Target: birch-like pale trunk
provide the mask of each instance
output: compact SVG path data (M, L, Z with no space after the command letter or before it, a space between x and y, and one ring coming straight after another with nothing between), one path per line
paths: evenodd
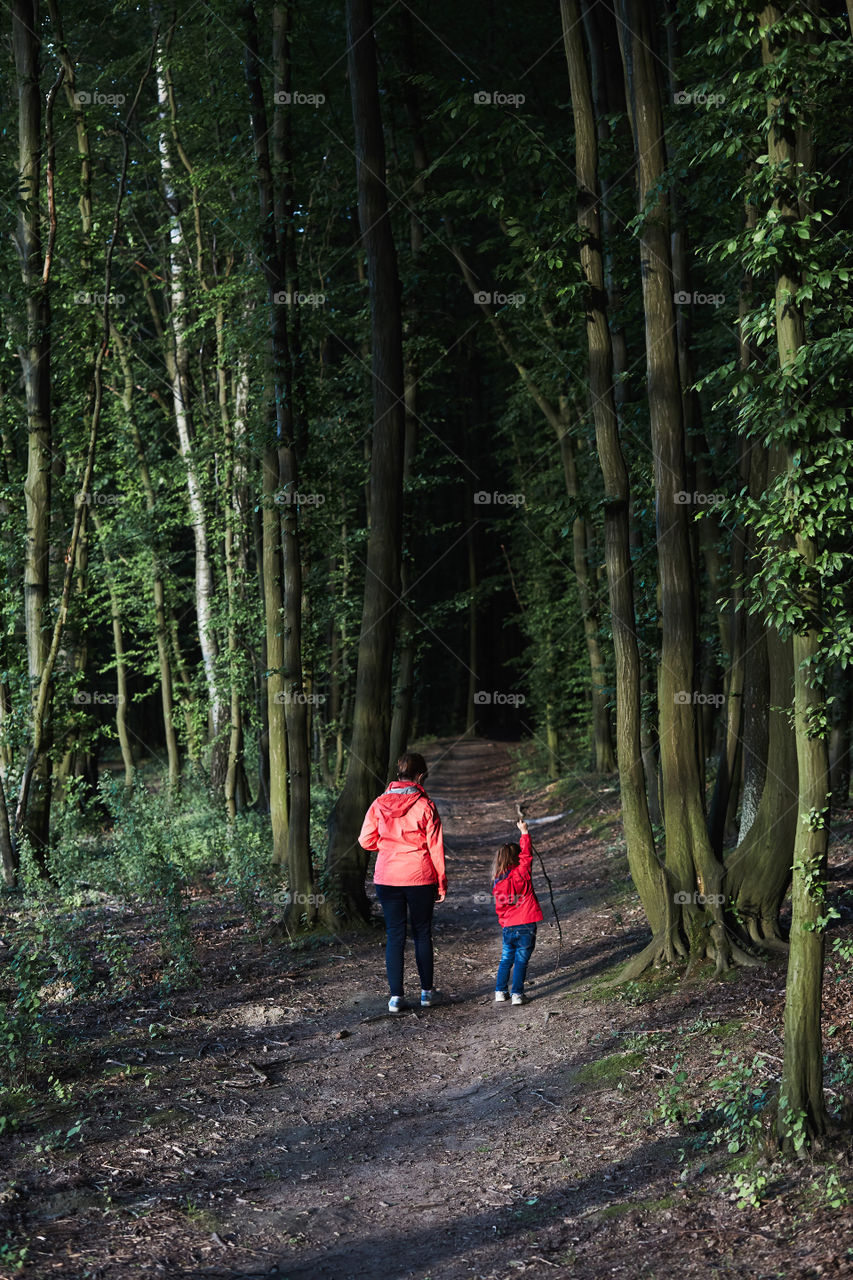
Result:
M207 522L199 471L193 448L192 416L188 392L188 371L189 353L186 334L185 246L178 199L174 181L169 128L169 96L161 49L158 45L156 75L160 122L158 145L161 177L166 201L170 211L168 262L170 309L166 327L165 355L180 453L186 470L188 505L195 549L195 602L200 649L209 704L208 729L211 746L210 774L211 786L215 792L224 785L227 751L226 733L229 721L229 708L223 697L217 668L219 651L213 615L214 587Z
M25 484L26 528L24 554L24 611L28 671L31 688L31 717L35 717L38 692L49 651L49 544L52 458L50 304L48 288L49 264L43 264L41 213L42 105L39 83L40 27L38 0L14 0L11 6L13 50L18 94L18 212L15 241L26 297L26 334L18 349L26 396L27 430L27 472ZM51 762L49 753L43 751L35 763L22 816L23 829L38 859L44 861L48 845L51 793ZM45 728L49 717L49 704L45 709Z

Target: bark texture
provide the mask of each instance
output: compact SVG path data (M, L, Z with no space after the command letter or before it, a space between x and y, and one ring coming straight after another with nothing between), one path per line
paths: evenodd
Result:
M400 287L385 184L385 151L380 110L371 0L348 0L346 12L349 75L355 133L359 218L370 292L373 416L366 579L358 657L352 740L345 784L331 814L327 869L332 881L335 913L350 918L367 917L370 912L364 886L368 857L356 840L365 811L386 782L391 711L390 699L395 620L400 584L404 394Z

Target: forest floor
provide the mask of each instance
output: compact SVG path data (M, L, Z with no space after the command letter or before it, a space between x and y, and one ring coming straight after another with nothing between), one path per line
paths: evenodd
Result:
M192 915L202 967L201 989L142 1001L89 1001L57 1074L70 1096L4 1136L0 1193L0 1276L65 1277L69 1280L135 1280L139 1277L438 1280L513 1277L853 1277L851 1138L833 1140L815 1162L781 1163L771 1149L729 1150L761 1116L760 1102L778 1074L785 965L778 959L715 982L665 972L618 989L604 985L647 936L618 836L615 791L599 780L578 786L574 813L530 829L552 879L564 936L561 952L553 925L541 924L524 1006L495 1005L493 995L500 936L488 887L492 852L514 829L513 767L505 744L477 741L429 743L430 784L445 825L451 893L435 915L436 983L443 997L434 1008L388 1017L382 930L299 947L260 948L230 905L201 896ZM834 1104L851 1081L851 992L829 967L826 990L829 1060L838 1067ZM551 787L526 797L531 819L559 813L567 793ZM849 845L835 844L836 883L850 883ZM533 863L546 921L552 917L544 878ZM417 997L411 942L407 954L407 993ZM61 1140L72 1117L83 1123L73 1140Z

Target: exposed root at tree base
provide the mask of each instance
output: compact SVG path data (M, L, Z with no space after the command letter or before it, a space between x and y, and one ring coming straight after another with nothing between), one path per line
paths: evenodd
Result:
M674 930L664 930L656 934L643 950L627 962L620 974L606 982L606 986L617 986L636 979L649 968L659 968L665 965L673 965L679 958L683 958L687 953L682 941Z
M619 974L605 983L606 986L616 986L635 980L650 968L658 968L675 964L677 960L688 956L687 948L675 931L657 933L643 950L627 962ZM684 980L690 980L699 966L707 959L715 962L715 970L711 980L717 979L734 966L757 968L763 964L762 960L749 954L735 943L726 940L722 946L710 942L707 948L690 954Z

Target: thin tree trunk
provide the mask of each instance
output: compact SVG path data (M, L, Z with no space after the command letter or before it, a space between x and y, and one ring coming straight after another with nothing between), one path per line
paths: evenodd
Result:
M106 547L102 523L97 512L93 507L92 514L93 522L100 541L104 560L106 584L108 590L113 637L116 673L116 727L125 773L125 787L133 787L135 768L128 726L129 702L126 655L122 627L121 605L112 565Z
M615 773L617 766L613 747L606 693L607 675L599 641L600 621L598 603L592 588L588 557L589 536L587 522L581 515L575 515L572 524L573 563L591 678L590 690L593 748L593 768L596 773ZM573 448L568 426L568 403L563 399L560 406L561 428L558 438L567 496L575 503L579 500L580 492Z
M412 140L412 157L415 176L409 191L409 243L414 273L420 269L419 257L423 243L423 221L417 209L425 193L424 174L429 164L423 130L416 78L418 71L411 11L403 7L398 12L401 31L401 52L406 73L402 88ZM394 692L389 753L389 776L393 778L396 762L408 745L412 717L417 639L417 619L408 607L409 565L404 554L401 564L401 599L397 643L397 678ZM417 397L419 370L414 341L419 333L420 321L419 293L413 290L404 313L404 362L405 436L403 478L404 501L418 439ZM404 526L404 543L408 541Z
M154 610L155 636L157 645L161 700L167 756L169 787L175 793L180 786L181 768L179 747L174 724L174 700L164 582L161 572L157 550L152 545L152 587ZM129 353L119 330L113 325L111 332L111 340L118 354L123 380L121 396L125 423L129 427L136 451L138 472L148 515L153 527L155 517L156 497L148 465L144 446L135 413L133 392L134 385Z
M718 973L725 969L736 952L726 934L720 889L724 870L712 851L706 827L694 702L696 638L691 552L686 507L676 500L676 494L688 489L670 254L667 201L663 183L666 165L660 95L657 81L649 0L615 0L634 131L638 178L638 207L641 212L640 255L646 338L647 382L655 474L656 520L661 609L661 652L658 697L667 876L678 898L680 920L694 962L707 954L714 956ZM706 900L704 908L696 904L696 887Z
M300 317L297 305L290 334L286 322L286 308L278 307L274 330L277 400L281 405L278 434L280 453L280 475L284 491L281 526L283 552L285 704L290 790L287 860L291 907L286 917L310 926L316 917L310 839L311 773L310 750L310 705L304 684L302 645L304 596L299 525L297 436L299 412L295 407L296 383L295 368L299 363ZM278 106L273 134L273 156L279 181L260 202L275 216L271 246L278 269L275 289L287 281L292 295L297 289L297 260L293 222L294 206L292 111ZM292 89L291 46L292 2L275 5L273 21L274 94ZM265 113L257 76L252 106L260 109L259 124ZM272 169L259 165L259 181Z
M287 308L277 296L285 284L283 244L278 241L266 112L259 73L256 20L253 5L247 6L246 79L249 93L261 221L261 236L270 315L272 368L275 399L275 430L280 488L275 495L282 551L283 614L273 648L279 650L290 784L286 854L290 903L286 916L312 923L315 917L310 847L310 761L306 697L303 685L301 644L302 575L298 529L298 474L294 437L293 374L287 324ZM275 86L287 83L286 40L279 39L276 48ZM277 162L289 175L291 159L279 134ZM270 715L271 754L273 719ZM290 218L290 209L284 209L283 217Z
M388 775L393 778L396 762L408 745L413 698L416 637L415 619L405 602L409 583L408 566L404 557L401 563L401 601L397 643L397 676L393 699L389 754ZM407 363L405 373L405 434L403 480L404 493L410 475L417 439L417 420L415 411L416 379L413 368Z
M275 446L271 444L265 448L262 459L262 499L263 503L262 550L262 568L264 596L267 677L266 681L267 751L269 762L269 801L273 843L272 861L281 867L286 863L288 842L287 732L286 728L283 626L283 606L280 519L276 499L280 491L279 456ZM267 402L266 411L274 412L273 406Z
M62 85L68 105L74 119L77 148L80 161L80 194L78 205L80 213L81 253L78 267L75 271L75 280L79 289L90 291L92 283L92 233L94 222L91 182L92 175L91 152L85 107L77 93L75 64L66 46L61 15L55 0L46 0L54 33L52 43L64 72ZM69 736L68 747L56 770L56 793L63 795L66 781L71 774L86 778L93 790L97 784L97 763L88 748L81 748L81 731L75 728ZM71 619L67 628L64 647L67 665L84 684L88 661L87 629L85 620L80 628ZM87 594L87 532L85 522L81 532L76 569L78 599L85 599ZM84 350L96 359L98 339L98 324L94 309L88 311L85 323ZM92 387L90 382L87 392L86 414L92 414Z
M199 471L192 440L192 422L189 395L189 353L186 336L185 246L171 157L171 145L166 125L171 113L171 102L165 69L163 48L157 45L157 90L160 121L159 145L160 168L166 202L170 211L168 264L170 304L164 352L180 452L186 472L187 496L195 549L195 597L199 642L209 705L210 779L212 791L217 794L223 787L227 763L227 729L229 714L221 693L218 666L219 649L213 617L214 589L207 521Z
M396 607L399 596L401 545L404 392L400 287L385 184L385 154L380 108L371 0L347 0L348 64L356 144L359 220L368 266L371 312L373 407L374 421L370 476L369 530L362 628L359 643L353 733L345 786L331 814L327 866L340 914L351 918L370 914L364 885L368 856L356 842L363 817L377 791L385 786L390 727L390 695Z
M793 633L794 718L798 775L798 805L792 879L792 912L785 1000L783 1062L777 1128L783 1148L800 1148L803 1141L825 1132L827 1120L824 1101L821 1011L825 944L824 914L829 832L829 775L826 733L815 728L825 721L826 705L823 691L815 682L813 666L820 653L821 603L817 589L814 596L800 594L800 614ZM803 174L807 177L812 167L810 141L802 129L797 140L790 125L790 105L774 94L768 98L768 167L778 184L772 207L781 222L791 225L804 216L795 196L798 152ZM775 285L775 323L779 364L783 374L793 363L806 340L804 316L799 295L802 283L798 262L788 255L779 262ZM780 51L771 30L783 18L780 10L771 3L760 14L762 61L766 67L778 61ZM814 582L817 547L814 537L801 528L796 531L794 543L803 579ZM793 487L802 483L797 439L787 445L787 469Z
M465 733L470 736L475 733L477 725L477 669L479 638L479 626L478 577L476 547L476 527L472 510L468 501L466 536L467 569L468 573L468 673L465 716Z
M237 798L239 779L242 768L243 736L243 719L238 679L239 647L235 614L237 601L235 531L237 520L235 505L235 448L234 435L228 405L228 383L224 345L224 304L219 302L216 309L215 324L217 359L217 395L223 438L224 466L223 491L225 503L224 522L224 556L227 599L227 644L229 667L230 705L230 725L224 795L227 813L232 821L238 812Z
M0 872L4 884L8 887L12 887L16 884L17 864L17 857L10 826L6 796L1 773L0 776Z
M24 579L24 608L28 670L31 693L32 738L36 737L36 702L48 654L49 541L52 457L49 262L42 262L41 198L42 110L39 82L40 26L37 0L11 0L12 41L18 90L18 211L15 241L25 291L26 337L18 349L26 395L28 446L25 488L26 520ZM51 776L50 754L44 751L35 763L22 828L40 862L45 861L49 836Z
M590 385L598 453L604 486L605 547L616 672L617 752L624 829L630 870L652 930L654 947L670 960L682 943L668 926L672 913L663 872L657 859L648 808L641 744L640 659L637 641L629 531L629 480L620 441L613 389L613 355L607 316L599 214L597 137L577 0L561 0L561 13L575 124L578 189L578 222L582 232L581 262L588 288L587 331L589 350Z

